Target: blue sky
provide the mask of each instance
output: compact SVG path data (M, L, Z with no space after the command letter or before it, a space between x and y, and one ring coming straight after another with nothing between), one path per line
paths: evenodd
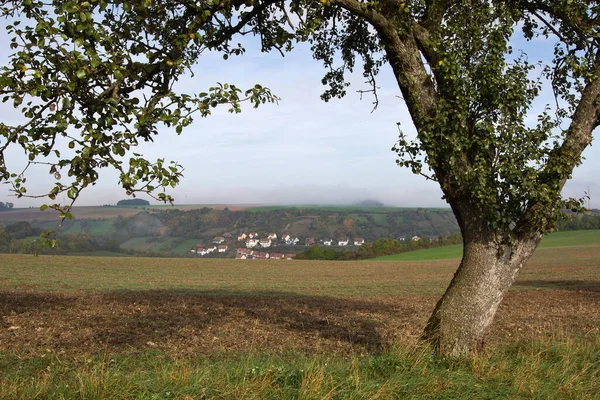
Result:
M394 153L390 150L398 138L397 121L409 136L414 136L415 131L389 67L384 65L378 79L380 105L372 114L372 98L367 96L361 101L355 90L367 88L360 73L351 77L352 84L345 99L322 102L319 97L323 90L320 80L324 71L320 63L312 59L308 45L298 45L296 50L282 58L279 54L263 54L250 48L244 56L231 58L226 62L217 54L203 55L195 69L195 78L183 78L179 86L187 91L197 93L218 82L235 84L243 89L259 83L272 89L282 99L278 105L267 104L255 109L247 105L239 115L228 114L225 106L206 118L199 118L179 136L172 130L162 128L154 143L142 144L137 150L151 159L161 158L176 160L185 167L184 177L180 185L171 192L177 203L212 204L216 203L265 204L346 204L367 199L375 199L389 205L435 207L446 206L437 184L396 166ZM597 177L600 167L600 152L596 145L585 151L586 158L564 190L566 196L582 197L585 190L591 189L593 207L600 208L600 187ZM96 186L88 188L77 205L113 204L126 196L118 186L116 172L105 170ZM43 190L48 181L45 170L34 170L29 178L31 194ZM18 206L41 205L43 200L10 198L7 185L0 188L0 201L12 201ZM538 40L529 60L543 57L540 49L551 50L550 45ZM16 166L24 162L21 152L11 151L7 160ZM538 107L554 102L549 92L538 100ZM3 105L0 109L4 120L12 118L10 107ZM0 55L5 61L6 49L2 48Z

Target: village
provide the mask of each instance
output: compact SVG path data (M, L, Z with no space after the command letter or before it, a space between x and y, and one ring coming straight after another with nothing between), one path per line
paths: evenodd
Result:
M292 260L296 253L267 252L266 250L279 246L294 246L298 245L307 247L317 244L324 246L360 246L365 243L365 239L357 237L353 239L346 237L335 240L330 238L316 239L312 237L305 238L303 244L298 244L302 241L297 237L292 237L286 233L282 234L279 238L276 233L267 233L266 237L260 238L257 232L242 233L236 236L230 232L226 232L219 236L214 237L212 241L212 245L207 245L199 243L190 251L200 257L222 253L226 253L235 254L235 259L283 259ZM412 236L410 240L416 242L422 239L418 236ZM241 245L246 247L237 247L235 253L230 248ZM405 236L397 239L403 242L407 240ZM430 237L430 242L438 238Z
M198 244L190 251L198 256L204 256L215 252L220 253L230 252L230 245L238 244L242 244L246 247L237 247L235 255L235 259L286 259L290 260L294 257L295 253L282 253L261 251L280 245L294 246L300 244L300 239L285 233L278 238L277 233L269 233L263 238L259 238L260 234L256 232L244 233L235 236L230 232L226 232L221 236L214 237L212 241L212 246L207 246L203 244ZM329 238L324 238L317 241L314 237L309 237L304 240L304 246L309 246L320 243L324 246L361 246L365 242L363 238L341 238L337 241Z

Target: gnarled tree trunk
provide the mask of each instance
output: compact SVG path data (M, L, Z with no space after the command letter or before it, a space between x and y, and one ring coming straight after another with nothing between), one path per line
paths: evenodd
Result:
M487 331L502 300L523 266L533 253L541 238L540 233L530 233L511 243L498 241L497 235L491 229L480 228L463 230L463 257L459 267L445 293L436 306L425 329L424 338L433 345L437 353L443 356L454 357L464 356L482 348Z

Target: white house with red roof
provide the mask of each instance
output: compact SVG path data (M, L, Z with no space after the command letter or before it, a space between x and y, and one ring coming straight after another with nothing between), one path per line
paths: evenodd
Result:
M224 242L225 240L225 238L221 236L218 236L213 239L213 243L218 244L220 244Z
M355 238L354 241L354 245L360 246L360 245L364 244L364 239L362 238Z
M275 233L269 233L267 236L267 238L273 240L277 240L277 234Z
M292 237L288 234L284 234L281 236L281 240L286 242L290 240L291 238Z
M219 245L218 248L218 252L223 253L227 251L228 247L227 245Z
M263 248L270 247L272 244L272 242L270 238L262 238L264 239L260 239L260 244Z
M257 246L259 242L259 240L254 238L250 238L246 240L246 247L248 248L252 248Z
M248 235L249 238L255 238L259 236L257 232L250 232Z
M271 253L270 255L270 259L281 259L285 258L285 255L281 253Z
M348 238L342 238L344 239L339 239L338 244L340 246L344 246L348 245Z

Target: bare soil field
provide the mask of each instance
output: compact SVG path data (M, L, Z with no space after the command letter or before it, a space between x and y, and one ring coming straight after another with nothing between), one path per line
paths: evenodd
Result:
M128 293L65 294L28 291L3 290L0 294L0 311L3 317L0 326L0 351L43 352L74 354L118 352L134 349L158 348L174 355L210 354L224 352L258 350L279 353L288 349L309 353L361 354L378 352L397 342L416 341L437 299L433 296L402 296L390 298L343 299L320 296L257 295L246 293L231 295L208 294L203 292L151 291ZM556 289L510 293L499 311L487 345L540 337L576 338L581 335L598 334L600 325L600 283L585 290Z
M202 354L256 350L276 352L292 349L310 354L331 353L342 355L376 353L397 342L416 342L434 305L451 278L458 261L337 263L331 262L147 259L136 258L42 257L0 255L0 351L43 352L71 354L116 352L156 348L173 355ZM600 333L600 245L539 249L501 306L488 340L490 346L515 340L544 337L575 338Z

